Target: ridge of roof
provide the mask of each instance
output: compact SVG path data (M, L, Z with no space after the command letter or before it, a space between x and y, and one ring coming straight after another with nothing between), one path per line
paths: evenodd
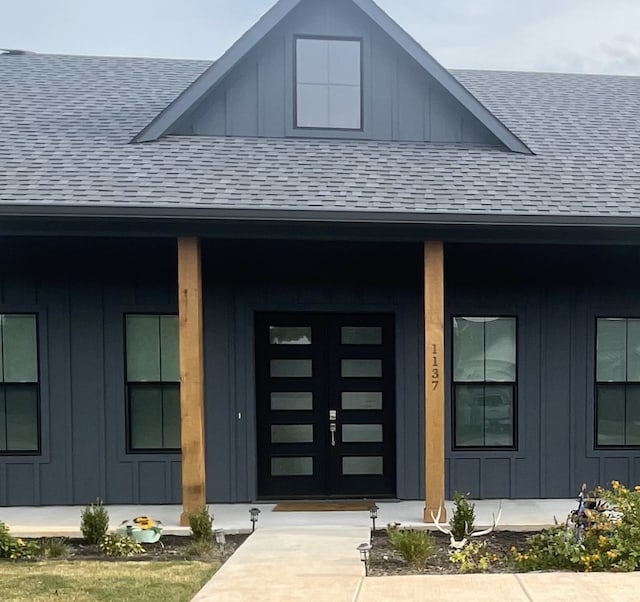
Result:
M263 17L231 46L223 56L210 67L132 139L132 142L147 142L155 140L166 134L173 125L223 78L249 52L303 0L279 0ZM533 154L532 150L485 106L411 36L372 0L345 0L353 3L405 51L450 94L490 131L505 147L514 152L525 154Z

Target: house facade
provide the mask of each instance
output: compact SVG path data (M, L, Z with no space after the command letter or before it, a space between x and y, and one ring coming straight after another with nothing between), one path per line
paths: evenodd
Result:
M0 250L0 505L84 504L98 497L109 503L183 503L187 510L205 502L322 498L425 499L425 517L458 489L480 498L569 498L581 484L640 480L640 285L633 276L639 266L640 180L636 175L640 79L628 77L486 72L448 72L370 0L281 0L217 62L0 54Z

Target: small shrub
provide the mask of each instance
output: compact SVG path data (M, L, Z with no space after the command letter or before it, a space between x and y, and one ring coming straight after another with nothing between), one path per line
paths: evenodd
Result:
M209 559L215 556L216 549L211 541L203 540L197 540L185 547L185 554L188 559Z
M460 572L465 573L477 573L486 572L490 569L492 564L498 560L498 556L489 552L486 542L471 542L463 548L452 552L450 556L450 561L459 567Z
M33 542L26 542L20 538L16 538L10 535L9 528L2 522L0 522L0 558L15 560L22 559L31 559L37 556L37 548Z
M470 504L468 500L468 495L462 494L456 491L454 495L454 508L452 517L449 522L451 529L453 538L457 541L461 541L467 537L472 533L475 527L474 523L475 519L474 505Z
M577 542L575 526L571 525L567 528L561 527L556 527L544 530L527 538L526 549L522 552L512 549L514 563L516 568L521 571L546 570L580 570L581 558L586 557L586 549L583 543Z
M70 553L70 548L65 539L61 538L44 539L44 538L35 543L37 550L37 555L42 558L66 558Z
M100 549L107 557L121 557L119 558L130 557L142 553L145 551L141 544L130 537L115 533L113 533L104 535L99 544Z
M432 555L435 544L435 540L432 535L425 531L390 529L388 532L389 541L392 547L398 551L405 560L410 564L417 567L424 567L429 557Z
M81 514L81 522L80 529L88 544L98 544L106 534L109 526L109 515L101 500L97 498L96 502L84 508Z
M190 528L194 537L198 541L212 541L213 535L213 521L214 519L207 506L202 506L201 508L194 512L188 514L188 519Z

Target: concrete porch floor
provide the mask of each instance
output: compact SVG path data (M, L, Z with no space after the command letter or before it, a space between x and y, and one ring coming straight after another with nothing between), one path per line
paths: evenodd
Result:
M274 504L210 504L209 508L214 516L214 528L221 528L230 533L250 531L249 509L255 506L261 510L256 528L285 529L316 527L371 527L368 511L324 512L273 512ZM534 530L553 525L555 516L560 522L564 520L570 511L578 507L574 499L537 499L533 500L485 500L475 501L476 524L480 526L492 523L492 513L496 515L502 506L502 516L498 528L502 530ZM0 520L9 526L13 535L20 537L56 536L80 537L80 516L83 506L50 506L46 507L0 507ZM113 530L123 521L142 515L147 515L165 524L165 534L188 534L190 529L178 526L182 506L174 505L108 505L111 526ZM422 520L424 501L403 501L399 502L377 502L379 508L376 526L382 527L391 522L398 522L405 526L426 527ZM449 518L453 504L447 500L446 505Z

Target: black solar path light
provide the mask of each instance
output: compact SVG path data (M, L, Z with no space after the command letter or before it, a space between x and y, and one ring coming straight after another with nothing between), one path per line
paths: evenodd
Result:
M370 557L370 553L372 546L370 543L365 542L358 545L357 549L360 554L360 560L364 563L365 569L365 576L368 576L369 563Z
M259 515L261 511L259 508L254 507L249 510L250 515L250 519L252 523L252 532L256 531L255 530L255 525L258 520L258 515Z

